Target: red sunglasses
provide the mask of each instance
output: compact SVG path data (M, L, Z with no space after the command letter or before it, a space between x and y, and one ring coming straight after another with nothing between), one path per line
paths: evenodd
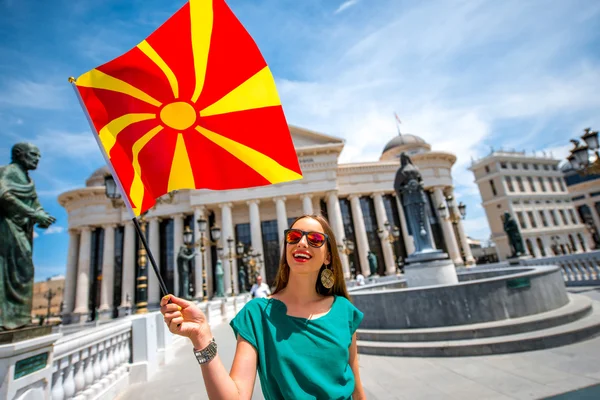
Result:
M308 244L312 247L319 248L323 246L328 239L327 235L323 233L313 231L309 232L303 231L299 229L286 229L284 233L285 240L287 244L295 244L299 242L302 238L302 237L306 235Z

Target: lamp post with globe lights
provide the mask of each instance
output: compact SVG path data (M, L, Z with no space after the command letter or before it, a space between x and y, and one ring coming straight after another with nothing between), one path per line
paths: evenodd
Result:
M580 137L584 144L580 144L580 140L575 139L571 139L573 146L567 159L575 171L576 171L583 175L600 174L600 161L598 131L592 131L591 128L584 128L584 134ZM595 156L590 162L591 152Z
M221 237L221 228L217 225L213 225L207 233L208 221L204 218L199 218L197 221L200 237L195 243L193 240L193 232L188 228L184 233L184 244L193 244L194 247L199 247L201 254L202 282L202 300L206 301L208 297L207 280L207 275L205 263L205 254L207 246L217 245L219 240Z

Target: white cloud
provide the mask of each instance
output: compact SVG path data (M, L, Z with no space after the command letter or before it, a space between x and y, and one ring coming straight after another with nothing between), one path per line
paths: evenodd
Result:
M34 239L39 237L39 235L35 230L33 233L33 237Z
M68 87L67 84L61 85L45 82L38 82L25 79L8 81L0 91L0 106L4 105L12 107L21 107L42 109L49 110L57 110L64 109L68 103L67 92Z
M53 225L43 231L43 233L44 235L59 234L65 231L65 228L60 226L55 226Z
M336 14L340 13L349 8L355 5L360 1L358 0L347 0L338 7L334 12L334 14Z
M53 130L49 130L44 133L37 136L30 141L39 147L43 157L60 157L61 160L68 158L80 160L89 160L91 157L97 164L101 159L101 153L91 131L76 133Z

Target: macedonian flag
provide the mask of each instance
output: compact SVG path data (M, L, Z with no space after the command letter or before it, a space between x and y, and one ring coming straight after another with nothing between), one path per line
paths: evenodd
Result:
M108 159L111 164L136 216L151 208L157 198L173 190L184 189L206 189L221 190L253 187L301 179L302 175L272 74L254 41L234 15L223 0L190 0L167 21L137 46L119 57L78 77L75 84Z

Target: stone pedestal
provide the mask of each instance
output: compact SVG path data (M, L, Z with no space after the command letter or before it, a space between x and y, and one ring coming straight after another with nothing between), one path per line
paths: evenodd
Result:
M52 366L53 344L63 335L59 334L51 334L20 341L0 345L0 394L0 399L15 400L49 400L52 380Z
M454 284L458 283L458 280L454 263L449 259L444 259L440 260L411 263L404 266L404 274L408 288L427 286Z
M507 258L507 260L510 266L515 266L520 265L522 261L532 259L533 257L529 255L524 255L516 257L511 257Z

